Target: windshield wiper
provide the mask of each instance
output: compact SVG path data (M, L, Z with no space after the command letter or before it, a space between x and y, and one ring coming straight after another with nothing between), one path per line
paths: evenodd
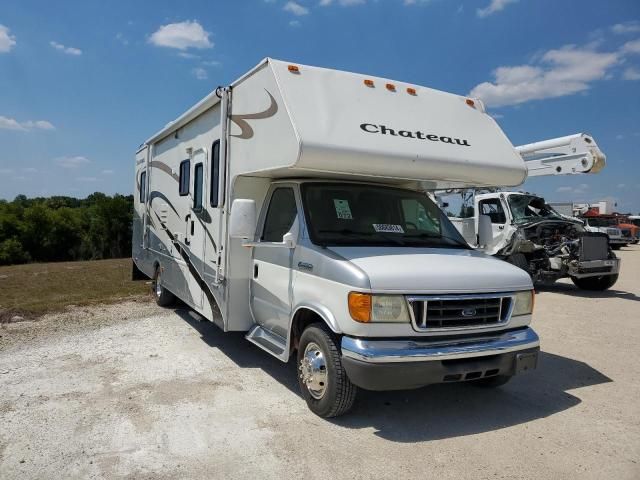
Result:
M439 239L444 240L444 239L452 241L455 244L465 248L469 248L468 244L454 237L444 235L430 234L425 232L417 234L408 234L404 235L404 238L426 238Z

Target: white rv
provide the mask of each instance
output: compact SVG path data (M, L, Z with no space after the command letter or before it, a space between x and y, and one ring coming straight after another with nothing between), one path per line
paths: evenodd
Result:
M473 250L424 191L437 188L520 184L527 173L521 157L478 100L385 79L267 59L226 88L219 88L144 143L136 154L136 184L133 259L138 269L153 279L157 302L165 306L177 297L225 331L243 331L250 342L286 363L293 357L298 365L300 390L311 410L322 417L338 416L351 408L358 388L377 390L415 388L434 383L467 381L476 385L499 386L518 373L536 367L540 340L529 326L535 297L530 277L521 269Z

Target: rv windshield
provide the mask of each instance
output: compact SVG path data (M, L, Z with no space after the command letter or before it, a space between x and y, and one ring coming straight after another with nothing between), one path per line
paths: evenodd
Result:
M347 245L358 246L395 246L457 248L470 248L463 238L439 208L424 194L408 190L379 186L357 184L317 183L303 184L302 193L305 213L312 241L317 244L325 246Z
M532 195L518 194L512 194L508 196L508 201L514 223L523 223L545 219L562 219L564 218L545 202L543 198Z

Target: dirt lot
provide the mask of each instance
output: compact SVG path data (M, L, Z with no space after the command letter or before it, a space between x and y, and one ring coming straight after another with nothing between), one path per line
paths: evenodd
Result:
M623 276L611 292L590 295L564 283L538 294L534 324L541 337L543 354L537 371L523 375L498 391L485 391L462 385L431 386L417 391L362 394L352 415L328 422L311 414L297 392L294 366L279 363L235 334L223 334L208 322L200 322L186 310L163 310L144 302L127 302L109 306L76 308L65 314L49 315L40 321L3 325L0 336L0 478L301 478L433 478L640 479L640 378L637 359L640 349L640 246L622 250Z

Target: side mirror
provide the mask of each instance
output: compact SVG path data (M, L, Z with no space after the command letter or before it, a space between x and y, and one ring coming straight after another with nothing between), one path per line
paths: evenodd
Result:
M479 215L478 228L478 246L485 247L490 244L493 238L493 235L491 223L491 218L487 215L483 215Z
M297 217L296 217L290 231L286 233L283 237L283 242L284 246L291 249L296 247L299 233L299 222Z
M255 233L256 223L256 204L254 200L250 199L237 199L233 201L230 215L229 228L229 237L247 240L248 239L253 239Z

